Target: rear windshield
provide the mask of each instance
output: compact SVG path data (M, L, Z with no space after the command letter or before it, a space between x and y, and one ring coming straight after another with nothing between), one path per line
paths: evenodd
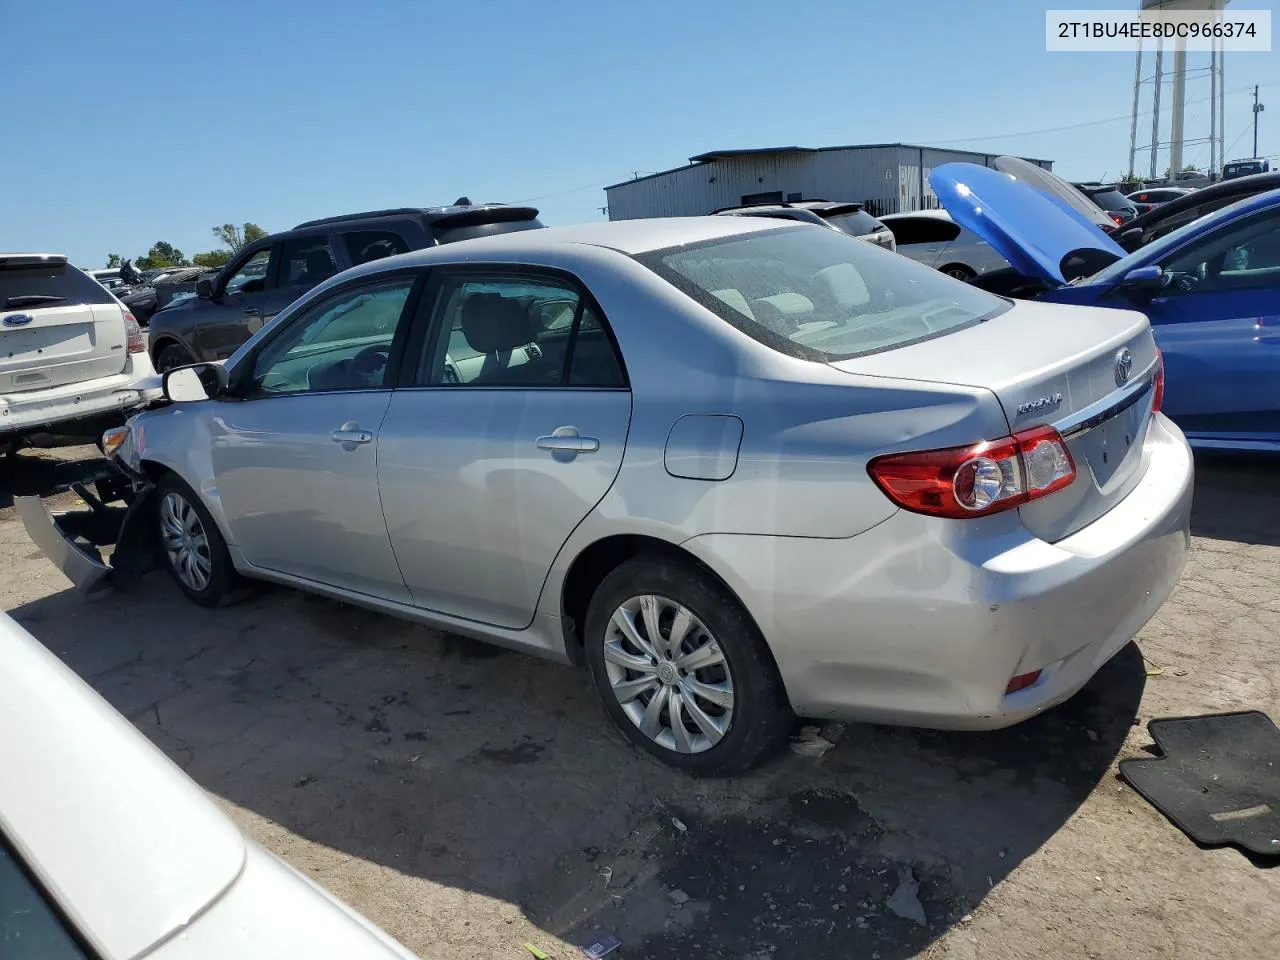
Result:
M1113 189L1090 193L1091 197L1098 206L1105 210L1124 210L1135 209L1132 201L1117 190Z
M0 263L0 310L37 309L43 306L59 306L85 304L108 304L114 302L104 286L70 264L7 267Z
M824 218L830 224L843 232L853 236L863 236L885 228L879 220L865 211L860 210L853 212L841 213Z
M735 327L780 352L807 359L829 361L873 353L936 337L990 318L1009 310L1009 302L880 248L837 232L803 228L769 230L652 252L636 257L641 263Z
M1251 163L1239 163L1227 164L1223 169L1223 178L1231 178L1252 175L1264 172L1264 165L1260 162L1255 162Z

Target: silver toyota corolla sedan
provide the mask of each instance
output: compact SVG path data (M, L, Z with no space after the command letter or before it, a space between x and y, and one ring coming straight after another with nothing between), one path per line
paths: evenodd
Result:
M1004 300L835 231L747 218L712 217L603 223L479 239L377 261L337 276L289 307L223 365L198 365L167 374L168 407L142 414L107 440L133 483L131 518L158 535L162 556L184 593L201 605L222 603L245 577L281 582L563 662L586 663L610 717L633 742L670 764L703 774L743 770L785 738L796 714L977 730L1010 725L1070 697L1144 625L1171 592L1187 557L1193 463L1183 435L1159 413L1162 369L1147 321L1140 313ZM83 552L61 551L47 516L22 504L32 535L83 582L95 579Z

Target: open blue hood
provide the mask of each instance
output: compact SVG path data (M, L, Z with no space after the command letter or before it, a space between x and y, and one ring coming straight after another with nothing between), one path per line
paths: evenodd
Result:
M928 179L940 202L957 223L984 238L1020 272L1055 287L1093 273L1125 256L1125 251L1065 199L1045 193L999 171L969 163L950 163L935 168Z

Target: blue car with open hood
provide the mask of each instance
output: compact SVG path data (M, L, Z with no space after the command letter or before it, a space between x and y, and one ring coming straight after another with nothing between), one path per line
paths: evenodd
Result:
M1149 318L1165 362L1166 390L1163 409L1196 448L1280 452L1280 190L1256 195L1193 222L1128 255L1070 195L1004 167L996 170L962 162L940 166L930 175L930 183L952 218L990 242L1021 274L1035 282L1039 298L1063 303L1142 310Z

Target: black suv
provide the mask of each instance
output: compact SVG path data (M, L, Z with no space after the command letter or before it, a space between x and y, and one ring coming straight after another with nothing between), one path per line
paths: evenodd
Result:
M465 239L542 227L535 208L500 204L472 204L463 197L452 206L431 208L408 208L360 213L306 222L289 231L269 236L244 247L212 280L202 279L197 284L197 297L180 300L153 315L149 330L149 353L158 372L198 361L226 359L247 339L296 298L338 272L375 259Z
M1160 205L1126 224L1112 236L1124 250L1131 252L1199 218L1245 198L1280 187L1280 172L1272 172L1221 181Z
M825 226L896 251L896 243L893 232L882 222L865 210L864 204L856 202L835 202L823 200L777 202L719 209L712 215L739 216L756 216L780 219L788 219Z

